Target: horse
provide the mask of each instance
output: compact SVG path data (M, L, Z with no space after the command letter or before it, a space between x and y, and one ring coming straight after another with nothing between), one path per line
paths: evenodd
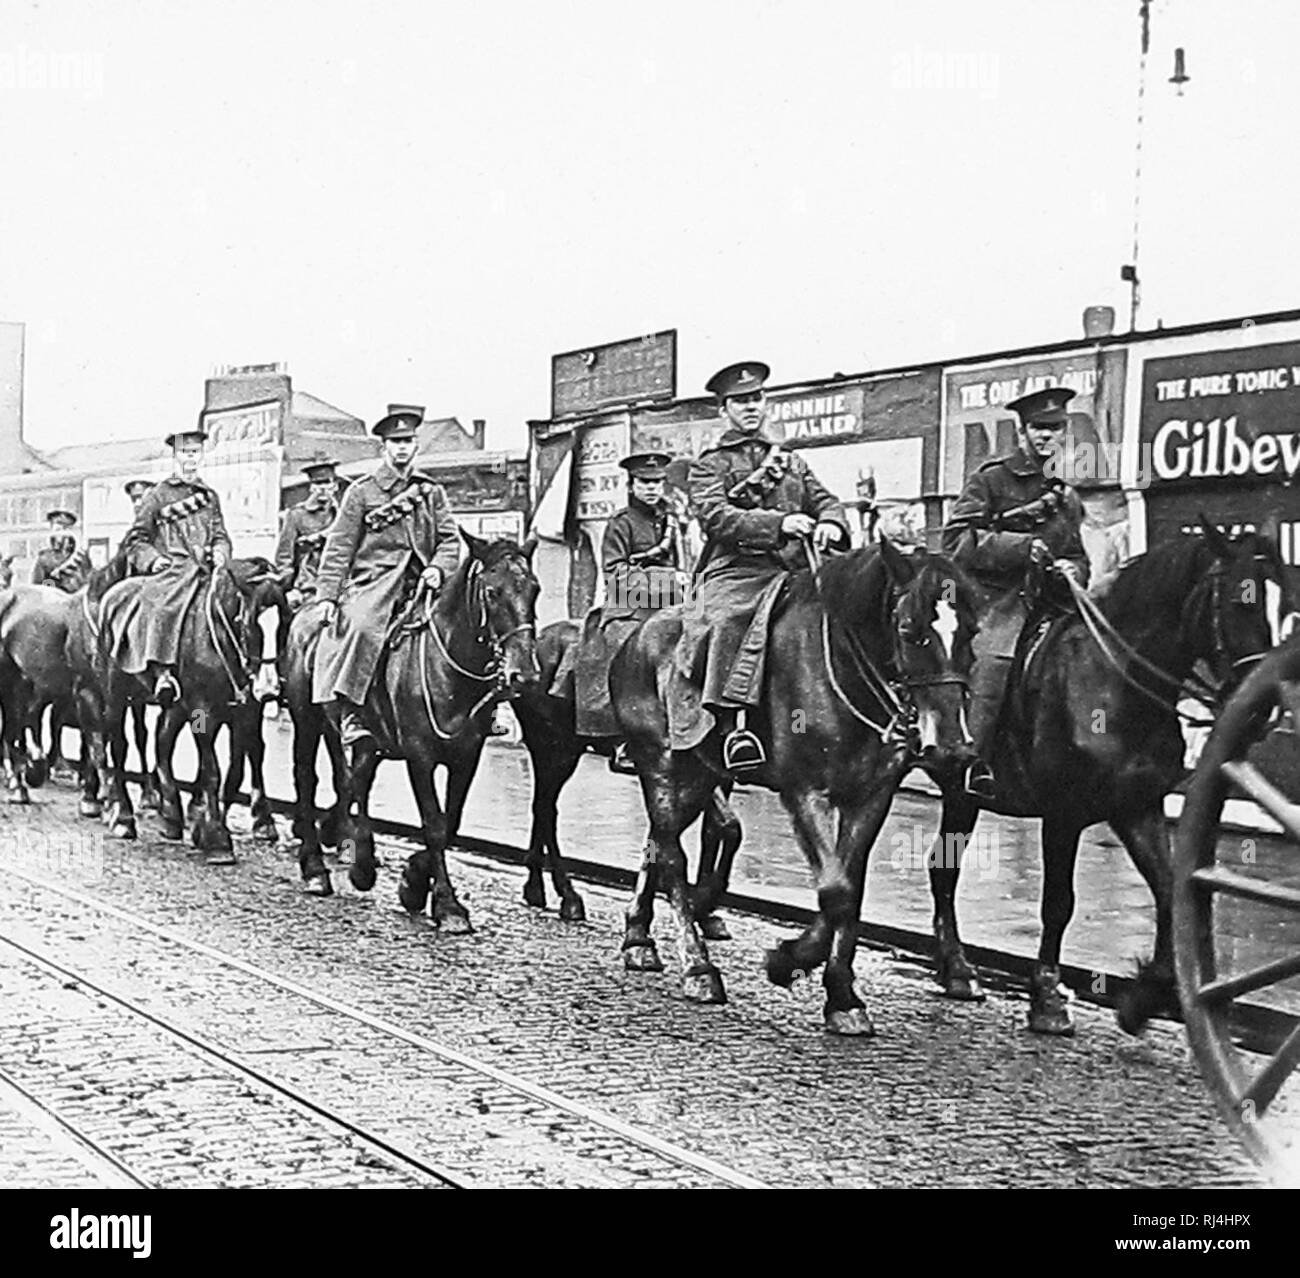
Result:
M377 877L373 833L368 810L371 785L382 754L404 760L421 815L424 849L407 858L398 900L411 914L420 914L428 900L433 923L450 933L471 931L468 913L456 896L446 868L445 849L458 830L467 794L491 725L493 706L537 681L534 609L539 587L530 563L536 542L484 541L461 529L469 553L434 599L419 591L389 635L385 656L371 690L367 711L379 727L379 739L358 742L335 776L343 842L354 850L349 880L359 891L370 891ZM301 837L300 868L309 895L328 896L333 890L315 829L316 750L322 731L339 751L334 710L311 704L311 675L321 624L319 606L311 606L293 618L287 652L286 690L295 725L295 827ZM446 811L440 806L434 786L434 768L447 768Z
M525 903L540 908L547 903L542 871L549 867L562 921L584 921L585 903L573 885L558 844L557 809L560 795L585 751L607 752L616 743L613 739L580 735L576 730L575 700L550 694L556 671L580 639L580 626L566 619L544 627L537 637L537 656L541 676L539 682L520 693L512 705L529 754L533 781L532 820L525 863L528 872L523 891ZM727 801L731 786L730 779L717 788L703 812L700 865L694 896L696 917L707 940L727 940L730 935L724 923L713 912L724 893L742 836L740 821Z
M10 803L29 804L28 788L43 785L49 769L38 739L30 753L27 744L44 705L65 703L73 693L73 677L64 657L65 643L76 606L72 595L40 585L17 584L0 591L0 707L3 711L4 761Z
M1040 947L1031 971L1029 1029L1040 1034L1070 1036L1076 1030L1058 970L1062 939L1075 907L1073 877L1080 833L1088 825L1105 820L1121 840L1156 901L1155 951L1118 1001L1118 1022L1126 1032L1137 1034L1155 1013L1176 1010L1171 927L1171 854L1162 801L1182 777L1185 747L1175 703L1199 660L1207 664L1224 695L1272 644L1263 582L1282 581L1281 561L1271 540L1253 532L1229 539L1202 518L1203 534L1165 543L1123 566L1105 598L1095 602L1075 587L1077 610L1025 627L991 753L997 792L987 801L965 794L945 793L940 830L930 858L938 980L948 997L979 1001L985 996L962 949L955 910L961 855L982 807L1005 815L1040 818L1043 864Z
M200 754L191 840L212 865L231 864L233 845L218 792L221 774L214 746L219 727L235 719L250 695L253 677L260 663L262 638L259 617L267 607L277 606L278 576L265 558L235 559L206 573L198 595L182 620L177 671L183 695L161 715L156 740L163 838L182 839L185 827L171 759L180 729L188 723ZM113 838L137 838L135 815L124 780L126 745L124 729L125 708L130 702L149 703L154 695L146 675L124 672L111 657L109 634L102 628L95 656L95 680L83 686L93 692L83 703L83 711L94 721L101 748L106 735L111 752L108 780L110 807L107 820ZM101 599L100 616L110 606L121 607L124 593L138 590L145 579L136 577L118 583Z
M825 1026L836 1035L867 1036L875 1027L854 987L853 968L868 856L902 776L917 762L943 786L955 786L975 756L964 719L975 622L973 587L948 557L919 548L909 556L884 539L790 576L773 615L761 702L749 718L769 739L767 762L746 778L780 794L818 886L818 915L798 939L783 942L765 958L768 978L783 987L824 962ZM675 656L688 604L663 610L645 622L616 654L609 673L613 705L640 778L651 828L625 924L624 965L630 971L663 970L651 932L655 890L662 883L678 922L683 992L691 1001L725 1003L725 988L696 923L679 837L707 804L722 772L718 727L691 749L673 749L672 716L676 696L686 696Z

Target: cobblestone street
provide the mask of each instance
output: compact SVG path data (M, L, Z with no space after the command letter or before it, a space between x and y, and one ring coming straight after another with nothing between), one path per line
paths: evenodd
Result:
M13 869L0 890L0 935L71 971L91 974L111 997L101 997L0 945L0 1072L152 1185L388 1185L432 1183L402 1159L425 1160L470 1185L712 1185L719 1176L673 1158L679 1148L763 1184L806 1186L1253 1186L1260 1180L1215 1117L1176 1025L1160 1022L1139 1041L1121 1035L1106 1012L1080 1005L1075 1040L1042 1040L1026 1033L1023 997L995 992L983 1006L946 1003L923 968L881 949L859 951L859 986L880 1030L873 1041L836 1040L823 1032L818 981L784 992L766 983L759 960L783 930L756 917L730 916L735 941L713 947L731 994L726 1007L699 1007L682 997L668 916L657 923L669 970L660 976L625 973L619 958L622 895L584 885L590 922L575 926L521 904L522 872L458 853L452 871L476 932L447 937L396 906L396 877L407 849L387 839L377 888L362 896L336 872L337 897L303 899L293 855L237 835L238 865L210 868L180 845L160 842L148 817L137 845L102 840L97 822L74 823L71 793L47 786L30 809L0 809L0 836ZM40 1128L0 1089L0 1181L6 1184L103 1184L114 1171ZM399 1156L376 1151L324 1118L222 1066L112 1000L125 999L350 1121ZM354 1017L351 1010L446 1048L443 1057ZM336 1005L318 1004L257 974L262 971ZM625 1127L667 1142L659 1152L627 1137ZM205 946L254 970L237 970L191 947ZM20 862L25 843L43 856ZM54 862L61 841L75 854ZM557 1110L548 1092L573 1104Z

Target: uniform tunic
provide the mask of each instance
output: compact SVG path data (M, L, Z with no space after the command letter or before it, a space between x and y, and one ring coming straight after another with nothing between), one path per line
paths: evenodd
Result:
M609 667L618 650L639 624L659 609L682 601L685 594L679 573L685 566L677 561L681 538L670 536L670 513L666 502L653 507L632 497L628 506L614 515L607 525L602 545L602 563L606 592L603 606L589 618L579 643L574 645L561 663L552 682L551 695L575 701L575 728L581 735L598 737L619 735L608 686Z
M73 561L79 556L74 546L65 550L51 546L43 548L38 554L33 569L31 580L33 585L47 585L71 592L78 588L78 584L74 579L76 574L70 571L78 566ZM65 574L58 571L66 565L69 571Z
M1076 491L1044 473L1037 460L1019 449L1007 457L986 462L968 480L942 533L942 547L971 575L984 592L987 612L976 641L976 651L1004 657L1012 656L1026 613L1021 593L1030 559L1030 547L1035 538L1046 542L1055 558L1071 559L1080 569L1081 581L1087 584L1088 560L1079 535L1083 509ZM1011 516L1004 527L1003 514L1041 499L1050 492L1057 494L1058 508L1030 518Z
M228 559L232 550L217 494L202 480L189 481L173 476L160 481L144 497L125 541L129 562L137 574L109 589L101 605L102 624L116 663L128 673L142 673L151 662L175 666L182 627L187 613L209 581L214 554L219 548ZM166 561L166 568L156 569L160 561Z
M282 586L286 591L294 589L308 597L314 594L326 533L338 511L337 503L328 501L318 505L311 498L285 512L275 559L275 566Z
M798 512L840 526L845 546L849 535L846 517L838 499L824 487L797 453L781 452L781 478L760 488L747 488L733 497L730 493L765 461L775 441L762 430L752 434L732 427L692 465L689 481L692 502L707 540L696 575L694 604L688 608L678 653L678 669L694 680L703 660L702 699L704 706L741 706L757 704L760 699L770 612L783 574L806 563L801 543L782 534L784 516Z
M388 629L408 581L430 565L439 566L445 578L456 569L459 559L457 527L440 484L412 470L404 479L385 460L372 475L351 485L327 534L316 581L317 600L339 602L337 623L321 632L313 676L313 700L322 704L340 697L363 704L378 665Z

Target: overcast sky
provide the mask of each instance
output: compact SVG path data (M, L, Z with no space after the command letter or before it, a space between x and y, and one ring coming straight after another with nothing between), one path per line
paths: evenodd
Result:
M430 414L488 418L491 447L523 447L526 418L548 415L550 354L669 327L679 329L679 393L697 393L712 369L738 358L766 358L781 382L1073 337L1087 303L1113 303L1127 324L1127 289L1117 274L1131 253L1138 36L1137 0L875 0L475 1L282 0L0 3L0 318L28 323L26 433L36 447L164 432L198 413L204 379L215 363L287 360L296 385L372 421L390 399L427 404ZM1300 119L1300 6L1293 0L1155 0L1148 80L1142 227L1143 321L1172 324L1300 305L1296 121ZM1181 98L1169 83L1175 45L1185 46L1190 82Z

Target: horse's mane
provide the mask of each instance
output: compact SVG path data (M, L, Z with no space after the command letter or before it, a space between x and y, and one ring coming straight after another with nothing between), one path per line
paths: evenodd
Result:
M466 554L446 583L445 587L438 597L438 605L445 615L449 615L461 607L464 601L469 579L470 567L477 562L483 570L490 570L505 560L511 558L527 559L527 554L519 544L507 537L481 544L478 554Z
M93 600L98 600L113 585L122 580L128 575L127 554L128 539L124 538L113 555L102 567L92 568L85 584L88 597Z
M847 628L857 629L879 625L891 588L891 581L882 549L876 543L827 559L814 577L810 570L802 570L792 574L786 596L787 607L807 602L819 602L829 617ZM950 583L956 588L952 601L969 613L974 613L975 592L967 575L948 557L918 547L910 553L900 547L895 548L918 572L911 586L937 595Z
M1157 546L1123 565L1101 604L1107 619L1120 630L1137 630L1178 616L1190 591L1209 569L1216 555L1203 535L1179 536ZM1246 532L1225 540L1237 553L1264 557L1276 568L1276 576L1281 579L1279 553L1272 539L1257 532Z

